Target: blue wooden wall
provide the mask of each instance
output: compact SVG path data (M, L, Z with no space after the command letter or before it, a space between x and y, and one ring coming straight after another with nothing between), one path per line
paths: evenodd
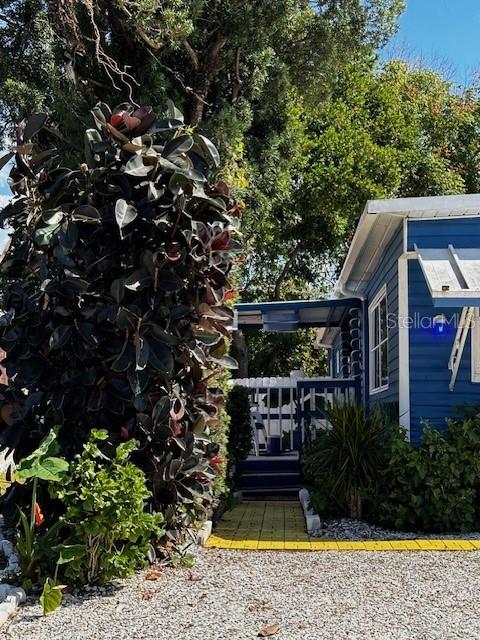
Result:
M462 309L451 309L434 308L426 281L417 260L409 260L409 314L417 326L411 327L409 332L410 350L410 386L411 442L418 443L421 439L422 421L426 420L434 427L441 428L445 426L445 418L453 414L458 405L480 402L480 384L471 382L471 345L469 336L466 344L454 391L448 391L451 374L448 363L456 331L454 326L450 327L445 335L439 337L432 328L418 326L420 318L431 318L442 313L449 319L455 314L460 314ZM450 243L459 248L480 248L480 217L427 220L410 220L408 224L408 249L413 250L415 242L420 248L445 248Z
M365 308L368 310L368 306L382 287L386 284L387 292L387 311L390 318L398 318L398 259L403 252L403 229L400 228L385 249L378 268L368 284L366 290ZM372 394L368 393L370 404L390 402L397 403L399 395L399 342L398 330L396 322L390 322L388 334L389 387L384 391ZM368 327L364 338L367 347L364 352L365 366L364 379L369 392L369 362Z

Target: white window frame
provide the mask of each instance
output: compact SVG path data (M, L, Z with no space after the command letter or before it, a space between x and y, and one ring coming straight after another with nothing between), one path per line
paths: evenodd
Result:
M389 388L389 381L385 384L375 388L375 359L374 357L375 351L385 344L387 349L387 364L389 353L388 345L389 341L388 320L388 308L387 287L386 283L377 293L368 308L369 340L369 391L370 395L382 392ZM387 317L386 330L386 337L380 340L378 344L374 346L374 312L380 305L383 300L385 300ZM377 334L380 336L380 326ZM378 317L380 322L380 313Z
M480 310L477 306L474 310L471 327L471 381L474 383L480 383Z

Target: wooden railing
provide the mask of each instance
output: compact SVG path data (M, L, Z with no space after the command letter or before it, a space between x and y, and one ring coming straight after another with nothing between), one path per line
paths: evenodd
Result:
M359 403L361 395L360 380L351 378L345 379L312 378L297 381L297 401L296 422L301 435L301 443L305 441L306 437L317 429L325 429L329 427L327 409L333 402L342 403L352 402Z
M257 434L261 449L268 449L270 453L280 453L286 450L300 450L305 437L307 428L327 426L325 410L334 400L340 402L349 400L358 402L360 395L360 384L358 380L350 379L316 378L293 377L250 378L232 380L233 384L248 387L253 416L262 427Z

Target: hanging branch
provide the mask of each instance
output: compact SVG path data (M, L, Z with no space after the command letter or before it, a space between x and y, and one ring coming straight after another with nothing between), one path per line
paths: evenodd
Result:
M241 88L243 84L240 74L240 60L242 51L242 47L237 47L235 58L234 69L234 83L232 93L232 103L234 103L238 100Z

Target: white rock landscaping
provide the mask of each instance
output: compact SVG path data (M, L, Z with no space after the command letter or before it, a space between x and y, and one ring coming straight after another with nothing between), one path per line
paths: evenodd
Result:
M4 536L6 536L3 524L3 519L0 515L0 550L6 560L5 566L0 570L0 601L0 629L9 619L15 612L20 603L25 601L26 597L25 593L23 589L12 584L7 583L8 578L19 571L18 559L15 552L13 543Z

